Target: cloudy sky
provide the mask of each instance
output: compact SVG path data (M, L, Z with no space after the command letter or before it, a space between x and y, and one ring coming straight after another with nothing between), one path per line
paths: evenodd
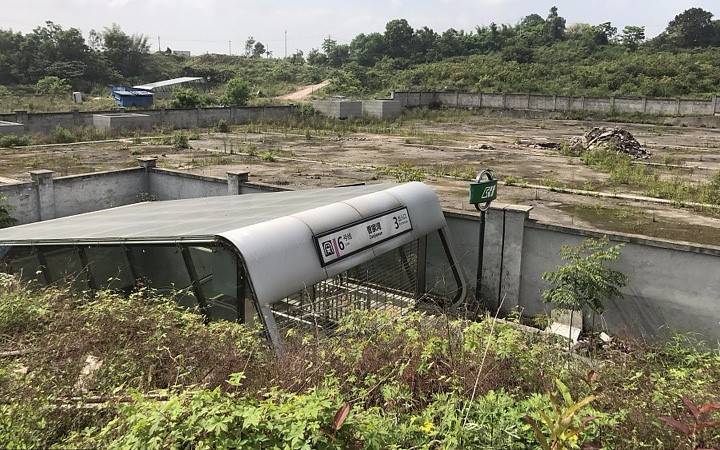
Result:
M554 4L569 24L581 22L596 24L609 21L620 30L627 25L641 25L646 27L646 36L652 37L660 33L674 16L691 7L700 7L720 17L720 0L554 0L424 0L420 1L400 0L293 0L258 1L232 0L0 0L0 28L26 33L50 20L66 28L77 27L86 35L92 28L99 31L115 22L128 34L139 33L149 36L153 51L159 49L188 50L195 54L210 53L241 53L248 35L262 42L278 57L285 56L285 33L287 33L287 53L318 48L328 35L340 43L347 43L359 33L382 32L387 21L404 17L415 29L426 25L438 32L451 28L473 31L476 25L495 23L515 24L524 16L535 12L544 17Z

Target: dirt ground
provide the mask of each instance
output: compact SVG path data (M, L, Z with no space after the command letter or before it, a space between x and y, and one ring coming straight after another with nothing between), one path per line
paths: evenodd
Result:
M631 132L653 155L648 161L663 179L701 182L720 169L720 129L603 123L565 120L531 119L467 115L456 122L446 123L418 120L398 126L390 125L379 133L371 125L352 133L340 135L322 130L286 130L266 128L252 132L238 131L226 134L200 129L198 138L190 141L191 149L180 150L158 144L150 137L130 139L124 141L6 149L0 149L0 181L29 180L28 170L42 169L56 170L58 176L136 166L136 157L157 156L159 167L224 178L227 171L242 170L250 172L250 182L302 189L357 183L390 182L420 176L437 191L445 209L468 212L475 211L467 202L468 184L480 169L491 169L500 180L513 177L526 186L500 186L497 203L533 206L530 217L544 222L657 237L714 246L720 245L720 211L689 209L638 198L610 198L555 192L549 189L562 187L618 194L645 195L639 188L612 182L607 174L584 165L579 158L566 157L540 145L582 135L594 126L621 126Z

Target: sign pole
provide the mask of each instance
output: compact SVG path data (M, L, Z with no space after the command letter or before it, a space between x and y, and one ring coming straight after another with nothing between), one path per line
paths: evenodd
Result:
M486 222L486 212L492 202L497 196L497 179L493 178L491 170L484 170L477 175L475 182L471 183L470 188L470 196L469 203L474 205L477 210L480 211L480 221L478 251L478 260L476 276L476 300L479 304L481 300L482 280L482 275L484 251L485 226Z

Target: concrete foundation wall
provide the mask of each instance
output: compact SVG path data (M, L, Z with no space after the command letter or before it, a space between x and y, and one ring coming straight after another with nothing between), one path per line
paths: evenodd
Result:
M152 195L155 200L173 200L187 198L194 198L225 195L228 195L228 185L227 180L215 178L199 176L175 171L154 169L149 179L149 185L148 192Z
M166 109L132 110L132 114L141 114L148 117L145 127L161 126L178 129L183 128L208 127L215 125L221 120L225 120L231 124L243 124L263 117L272 118L278 118L287 117L295 114L296 108L292 106L272 106L268 107L243 107L180 109ZM16 122L22 124L22 133L50 133L57 127L66 128L72 128L78 126L94 126L94 115L116 115L121 111L75 111L60 113L28 113L24 111L18 111L13 114L0 114L0 121ZM18 134L20 129L13 131Z
M357 101L348 100L342 101L332 101L321 100L319 101L313 101L313 108L325 116L344 119L344 118L361 117L363 113L363 101Z
M123 170L68 177L61 177L53 179L56 217L62 217L135 203L141 200L144 189L143 182L144 172L140 169L127 169Z
M666 116L713 116L720 112L716 95L709 100L652 98L580 97L538 95L518 94L480 93L436 92L430 91L426 92L401 91L403 92L393 92L392 97L406 107L428 106L435 103L448 107L475 108L499 108L515 110L568 111L616 112L639 113Z
M93 125L100 131L108 133L109 132L115 132L125 130L140 130L151 129L152 123L149 116L145 114L127 113L108 113L104 114L93 114Z
M6 203L12 206L12 210L10 212L10 216L16 219L19 224L23 224L35 222L40 220L38 203L38 192L37 185L33 182L21 183L4 185L0 183L0 197L7 197Z
M389 119L394 118L402 114L402 106L400 102L391 100L362 100L362 114L382 119Z

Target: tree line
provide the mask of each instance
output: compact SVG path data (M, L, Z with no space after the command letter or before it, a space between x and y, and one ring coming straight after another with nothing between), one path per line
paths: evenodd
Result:
M571 94L672 96L716 92L720 79L714 69L720 62L720 20L714 20L711 12L698 8L690 8L677 15L657 37L647 40L643 25L631 25L619 30L610 23L569 25L554 6L546 16L531 13L514 25L492 23L470 31L449 29L439 33L425 26L415 30L404 18L387 22L384 32L357 35L349 44L340 44L328 36L319 49L313 49L306 55L299 51L285 59L275 59L263 44L249 36L242 56L208 55L189 57L173 55L171 51L151 53L148 36L140 34L126 34L116 23L100 31L90 30L87 40L77 28L66 29L50 21L26 34L0 29L0 85L31 85L51 92L72 89L87 91L109 84L133 84L181 76L201 76L215 83L224 83L238 76L244 77L254 88L271 89L270 84L289 85L332 78L331 91L351 95L369 95L391 89L416 88Z

